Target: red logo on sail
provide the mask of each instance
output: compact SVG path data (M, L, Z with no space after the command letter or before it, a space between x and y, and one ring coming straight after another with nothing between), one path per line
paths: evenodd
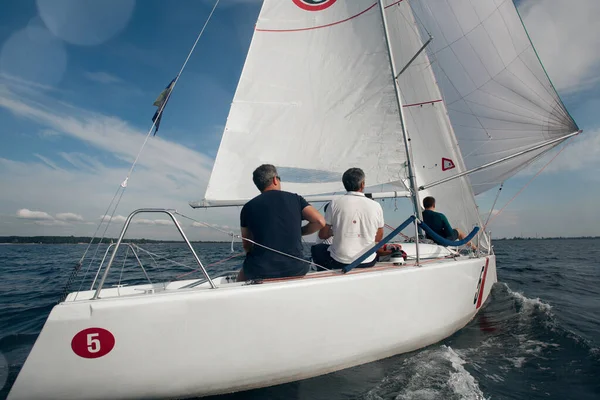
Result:
M455 168L455 166L454 162L450 159L446 158L442 158L442 171L444 171Z
M292 0L294 4L303 9L307 11L320 11L326 9L335 3L338 0Z

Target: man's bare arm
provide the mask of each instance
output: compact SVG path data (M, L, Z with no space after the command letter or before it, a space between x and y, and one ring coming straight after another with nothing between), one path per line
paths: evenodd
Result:
M375 236L375 241L376 243L380 242L383 238L384 231L382 226L381 228L378 228L378 229Z
M248 228L244 227L241 227L241 232L242 238L253 240L253 236L251 232ZM248 253L252 250L253 246L254 245L250 242L246 240L242 240L242 242L243 248L246 253Z
M333 231L332 226L327 224L326 226L319 230L318 238L319 236L319 238L324 240L329 238L333 236Z
M302 215L309 223L302 227L302 235L309 235L318 231L326 225L324 217L312 206L309 205L302 210Z

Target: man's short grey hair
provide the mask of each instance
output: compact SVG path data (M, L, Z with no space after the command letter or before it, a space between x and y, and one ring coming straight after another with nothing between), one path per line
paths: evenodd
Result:
M350 168L343 174L342 181L344 186L347 191L359 191L361 184L365 179L365 175L362 169L358 168Z
M278 176L277 170L274 165L268 164L263 164L254 170L253 175L253 181L256 186L261 193L272 183L273 178Z

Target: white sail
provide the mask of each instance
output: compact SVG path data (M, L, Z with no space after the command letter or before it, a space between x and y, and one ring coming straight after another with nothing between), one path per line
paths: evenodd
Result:
M471 169L493 162L576 132L578 128L561 101L545 71L526 32L512 0L405 0L411 6L416 18L417 26L424 38L430 35L434 38L426 49L429 59L426 64L420 64L421 68L430 68L434 73L442 94L466 168ZM497 185L516 173L536 157L560 143L556 141L537 150L495 165L470 175L470 182L476 195ZM453 174L458 170L448 170L448 174ZM432 181L426 181L419 184L428 184Z
M418 185L439 180L443 178L466 170L446 109L426 52L419 52L429 38L422 37L408 1L387 0L384 4L393 58L398 74L398 83L401 95L406 129L410 140L414 170ZM453 227L458 228L468 233L476 226L482 227L476 203L467 177L462 177L432 188L419 192L420 201L426 196L435 196L437 203L437 210L443 212L449 219ZM488 245L487 240L481 243Z
M401 181L406 175L404 164L406 159L380 12L373 0L335 1L265 0L258 19L250 48L236 92L205 196L207 203L249 199L259 194L252 181L252 170L263 163L275 164L281 176L284 189L304 195L343 192L341 176L349 167L360 167L366 172L368 186Z

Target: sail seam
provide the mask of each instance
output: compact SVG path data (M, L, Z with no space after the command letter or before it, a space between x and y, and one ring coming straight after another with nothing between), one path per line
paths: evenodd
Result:
M384 9L387 9L402 2L404 0L399 0L389 5L384 7Z
M333 26L344 23L351 20L356 18L364 14L375 7L378 3L374 3L374 4L357 14L346 19L339 21L323 25L312 27L303 28L287 29L266 29L256 28L255 31L260 32L270 32L274 33L281 32L279 33L306 31L319 29Z

